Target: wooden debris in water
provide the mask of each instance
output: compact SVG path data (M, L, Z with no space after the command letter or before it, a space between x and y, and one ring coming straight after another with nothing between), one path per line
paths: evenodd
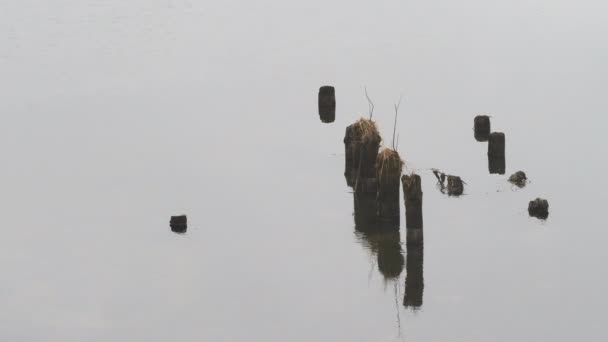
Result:
M187 219L186 215L181 215L179 216L172 216L170 220L170 226L172 231L176 233L182 234L186 233L187 229Z
M522 171L517 171L517 172L510 176L508 180L511 183L521 188L525 186L527 182L527 178L526 174Z
M463 194L464 190L464 186L465 182L458 176L451 175L447 175L444 173L436 169L431 169L438 180L438 184L442 193L446 193L451 196L459 196ZM447 179L447 184L445 183Z
M538 218L543 220L548 218L549 214L549 204L547 200L545 199L538 198L534 200L529 202L528 211L530 216Z
M461 178L457 176L448 175L447 180L447 191L448 195L453 196L459 196L463 194L464 188L463 182Z

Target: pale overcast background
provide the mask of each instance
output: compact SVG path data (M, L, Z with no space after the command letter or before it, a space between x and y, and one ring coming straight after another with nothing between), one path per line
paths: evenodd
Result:
M329 1L43 0L0 0L0 204L3 226L0 238L0 341L448 341L606 341L607 232L603 226L606 198L606 154L608 58L608 2L596 0ZM352 215L353 201L343 177L343 129L367 110L364 86L376 103L375 117L386 141L392 138L393 103L403 96L399 120L399 149L410 171L417 170L423 177L425 196L424 304L418 312L402 307L406 269L397 282L386 282L378 272L375 256L356 239ZM486 145L473 140L472 123L476 114L491 114L493 130L505 132L507 137L507 176L491 176L487 173ZM434 187L431 166L459 175L467 182L466 197L446 198ZM337 121L322 125L317 115L317 90L326 83L336 87ZM527 217L527 201L540 196L549 199L551 215L545 223ZM526 189L514 191L504 178L519 169L526 171L532 182ZM169 232L170 215L188 214L190 229L183 237Z

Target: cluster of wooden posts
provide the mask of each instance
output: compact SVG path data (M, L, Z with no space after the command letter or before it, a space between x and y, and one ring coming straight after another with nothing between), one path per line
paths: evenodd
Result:
M505 146L505 134L501 132L491 132L490 116L481 115L474 118L474 135L476 140L482 142L488 142L488 157L489 173L496 174L504 175L506 169ZM529 202L528 207L529 215L543 220L548 218L549 212L549 205L546 199L538 198ZM509 177L509 182L521 188L525 186L527 182L527 175L522 171L518 171Z
M366 240L369 247L376 256L379 272L387 279L397 279L406 266L405 292L402 305L415 309L422 307L424 286L423 269L423 195L420 176L416 174L402 175L402 162L400 156L394 149L388 148L381 149L381 138L372 119L360 119L346 128L344 140L345 150L345 176L347 185L353 188L355 229L360 236ZM324 86L319 91L319 114L322 122L332 122L335 118L335 92L333 87ZM407 262L404 257L401 244L400 227L401 208L400 194L403 190L406 224Z

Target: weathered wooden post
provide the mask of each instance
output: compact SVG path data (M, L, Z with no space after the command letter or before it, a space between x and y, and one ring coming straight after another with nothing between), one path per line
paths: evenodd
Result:
M406 272L405 287L405 295L403 305L406 307L410 307L415 310L421 307L423 303L424 280L423 275L423 246L407 246Z
M377 194L378 204L378 214L381 225L387 228L399 229L400 217L400 204L399 200L400 194L400 181L403 163L398 153L394 150L385 147L377 156L376 165L376 176L378 183L378 190Z
M534 200L529 202L528 211L530 216L545 220L546 219L548 218L549 214L549 204L547 200L545 199L538 198Z
M335 88L332 86L323 86L319 88L318 101L319 114L321 121L325 123L331 123L335 121L336 100L335 99Z
M181 215L179 216L172 216L170 220L170 226L172 231L176 233L182 234L186 233L187 229L187 219L186 215Z
M477 141L483 142L488 141L489 136L491 131L490 118L485 115L480 115L475 117L474 122L474 136Z
M358 121L347 127L344 140L345 148L345 176L348 186L355 187L360 185L367 179L376 178L375 166L381 140L380 135L374 122L371 120L360 118Z
M362 180L358 187L360 190L353 193L354 201L354 213L355 229L358 231L365 231L376 230L378 223L378 218L377 213L378 209L376 197L377 189L377 183L375 178L368 178Z
M488 154L489 170L491 174L505 174L506 169L505 148L505 134L498 132L494 132L489 135L488 144Z
M423 214L422 210L423 194L421 186L421 177L415 173L411 175L403 175L401 179L402 181L406 215L406 245L423 245Z

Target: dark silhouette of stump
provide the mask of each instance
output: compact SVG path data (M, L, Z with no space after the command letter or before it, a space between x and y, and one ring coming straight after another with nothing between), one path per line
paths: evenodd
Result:
M505 134L503 133L495 132L490 134L488 142L488 152L489 172L492 174L505 174L506 169L505 150Z
M375 168L376 160L379 151L381 139L374 122L366 119L361 119L346 128L344 141L345 147L345 176L348 186L355 187L358 180L372 178L376 178L376 172Z
M424 279L423 276L423 246L412 246L408 245L407 248L406 271L405 288L405 293L403 305L406 307L410 307L416 309L420 308L423 304Z
M518 171L509 177L508 181L513 184L521 188L525 186L527 182L527 178L526 174L522 171Z
M529 214L531 217L535 217L543 220L548 218L549 214L549 204L547 200L545 199L538 198L534 200L529 202L528 210Z
M406 215L406 241L407 245L423 245L423 214L422 210L423 194L421 186L421 177L415 173L411 175L402 175L402 182Z
M464 187L463 182L461 178L457 176L448 175L447 178L447 191L448 195L453 196L459 196L463 194Z
M356 230L361 231L370 231L376 229L378 224L378 216L377 214L378 210L376 194L377 192L377 183L375 177L361 180L358 191L353 194L354 200L354 217Z
M474 136L477 141L483 142L488 141L489 136L491 131L490 118L485 115L475 116L474 123Z
M398 153L391 149L386 148L377 156L376 167L376 176L378 183L378 190L377 194L378 206L378 214L380 222L383 227L390 228L399 229L400 217L400 180L403 163Z
M335 99L335 88L332 86L323 86L319 88L318 101L319 114L321 121L325 123L331 123L335 121L336 100Z
M176 233L182 234L186 233L187 229L187 219L186 215L182 215L180 216L172 216L170 222L170 226L172 231Z

